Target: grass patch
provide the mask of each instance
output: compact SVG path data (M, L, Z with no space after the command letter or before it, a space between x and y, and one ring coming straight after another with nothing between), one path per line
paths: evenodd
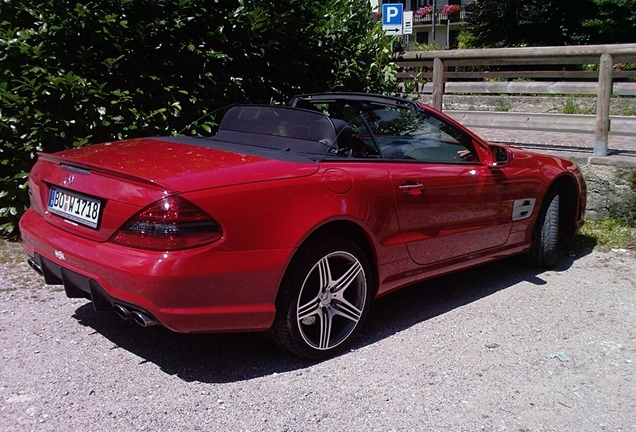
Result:
M621 109L621 115L626 116L636 116L636 108L634 108L630 106L627 106Z
M628 226L626 222L616 219L606 219L594 221L587 220L585 224L580 231L571 241L580 242L589 245L593 243L602 250L619 249L629 249L636 250L636 228Z
M494 108L495 112L509 112L511 108L510 104L507 101L503 100L498 100Z
M577 104L573 98L567 98L565 104L563 108L563 114L594 114L597 110L594 108L584 108L580 107L578 103Z

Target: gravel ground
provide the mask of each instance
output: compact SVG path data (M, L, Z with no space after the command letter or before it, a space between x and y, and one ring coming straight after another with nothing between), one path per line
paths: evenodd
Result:
M203 335L179 335L157 327L145 329L120 321L113 312L95 312L87 301L66 298L61 287L47 286L23 263L18 244L0 244L0 431L61 431L74 430L111 431L147 430L204 431L587 431L636 431L636 258L628 253L591 250L566 258L558 271L537 272L526 269L518 259L508 260L420 284L377 300L354 349L336 358L316 363L301 361L273 348L259 334Z

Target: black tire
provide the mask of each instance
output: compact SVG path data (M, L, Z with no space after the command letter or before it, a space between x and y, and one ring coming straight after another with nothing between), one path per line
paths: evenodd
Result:
M270 338L280 347L301 357L313 359L323 359L340 353L348 347L359 331L368 313L372 292L372 277L367 258L358 246L350 241L339 237L330 237L301 248L292 261L283 279L276 302L277 313L273 324L269 331Z
M559 210L560 198L558 193L549 193L545 198L539 215L534 228L532 242L532 247L530 251L530 261L532 265L543 268L557 268L559 257Z

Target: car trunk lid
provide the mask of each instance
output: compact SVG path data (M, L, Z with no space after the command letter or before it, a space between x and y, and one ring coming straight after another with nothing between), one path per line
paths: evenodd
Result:
M99 241L106 241L130 218L143 208L165 196L204 189L312 175L317 169L317 163L286 162L252 154L245 154L181 142L154 139L135 139L89 146L51 154L40 154L38 162L30 173L29 190L32 207L50 223L84 237Z

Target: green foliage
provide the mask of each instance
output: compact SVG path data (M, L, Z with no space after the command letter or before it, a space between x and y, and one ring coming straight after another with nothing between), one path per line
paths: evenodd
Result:
M463 31L458 36L458 49L464 49L479 48L479 45L474 34Z
M606 251L611 249L630 250L636 250L636 228L625 223L625 220L609 218L598 220L586 220L584 225L577 234L568 240L567 246L571 253L578 255L585 253L595 248Z
M575 103L573 99L569 98L568 98L564 106L563 111L564 114L578 114L579 112L579 108L578 104Z
M590 42L595 43L607 44L616 43L632 43L636 42L636 0L592 0L596 7L596 13L584 21L583 25L590 34Z
M414 48L414 51L432 51L441 50L444 48L438 43L434 43L430 44L416 44Z
M610 249L636 249L636 229L632 226L626 224L624 220L610 218L601 220L587 220L585 224L580 231L579 235L585 236L595 239L594 244L605 250Z
M572 98L567 98L564 105L563 110L563 114L586 114L588 115L596 113L596 108L583 108Z
M508 82L508 78L504 77L486 77L485 79L484 77L484 82Z
M174 134L195 119L218 107L246 99L286 101L292 94L330 90L396 93L396 67L390 60L390 47L379 22L371 19L371 9L367 0L290 0L285 2L270 0L246 1L238 0L112 0L64 2L57 0L5 0L0 7L0 179L0 232L6 235L16 234L16 223L28 204L26 179L38 151L51 152L92 143L140 136Z
M582 0L575 2L568 0L548 0L544 1L526 0L477 0L467 6L466 24L463 39L465 44L472 48L514 46L555 46L585 43L590 39L590 32L581 26L584 21L594 16L594 7L593 0Z
M496 103L494 109L497 112L509 112L511 107L510 106L509 102L503 99L496 101Z
M318 81L320 88L313 85L313 91L359 91L395 94L397 90L397 65L391 61L391 42L382 28L381 22L371 18L371 7L367 0L329 0L314 2L321 6L321 17L324 22L319 26L317 39L319 48L315 52L303 54L309 56L320 54L323 61L330 65L326 75L330 79L325 83L325 77ZM299 4L313 3L299 0Z
M636 108L628 106L626 106L621 109L620 115L627 116L636 116Z

